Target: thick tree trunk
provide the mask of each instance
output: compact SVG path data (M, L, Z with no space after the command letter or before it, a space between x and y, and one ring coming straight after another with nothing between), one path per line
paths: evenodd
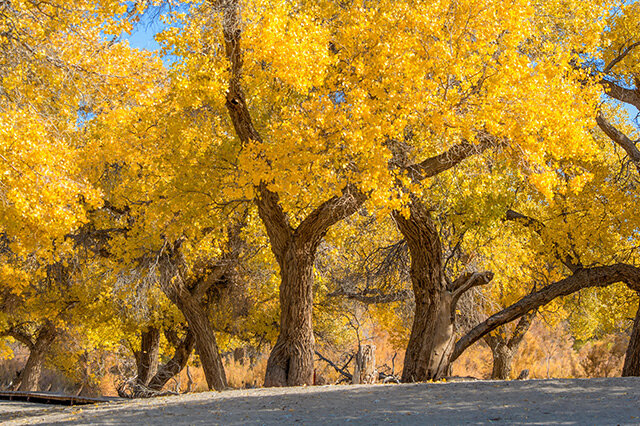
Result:
M508 347L506 343L502 341L491 347L493 359L493 366L491 379L498 380L507 380L511 374L512 368L512 363L515 352Z
M629 343L626 353L623 368L622 375L623 377L630 376L640 376L640 306L637 310Z
M138 386L146 387L151 379L157 373L160 341L160 330L154 327L150 327L141 333L141 343L140 352L136 354L137 368L137 378L136 382Z
M312 316L313 294L312 290L314 253L306 252L297 248L295 242L291 242L279 262L281 274L280 295L281 316L280 321L280 333L269 358L265 377L264 386L284 386L309 385L313 384L313 375L315 343L312 324Z
M410 337L406 352L402 380L404 382L422 381L444 377L447 373L449 357L453 348L454 326L451 310L452 294L446 289L442 266L442 251L438 232L426 208L417 202L413 202L410 208L410 216L406 218L398 213L394 214L397 224L409 247L411 258L411 277L415 299L415 314Z
M188 294L183 294L176 300L176 304L187 320L189 327L193 332L198 353L200 357L209 389L214 389L219 391L227 388L227 380L217 344L214 332L207 314L203 306L196 300Z
M186 365L195 345L195 340L194 335L189 328L184 339L175 347L175 351L173 357L165 364L160 367L154 377L149 381L148 388L154 391L160 391L170 379L179 374Z
M404 382L436 380L449 375L450 359L454 348L455 318L455 309L460 296L473 287L486 284L493 278L492 272L474 273L465 273L448 286L446 282L443 269L441 244L437 228L425 206L415 198L410 205L410 214L408 218L397 212L393 213L395 220L408 245L411 258L411 266L410 271L416 306L412 329L406 352L402 380Z
M521 317L510 337L506 336L506 332L498 336L486 335L484 339L492 351L493 361L492 379L497 380L505 380L509 379L512 369L513 358L517 352L519 347L531 325L532 322L537 313L537 308Z
M328 229L334 224L356 212L365 200L365 196L355 189L348 187L344 189L341 197L335 196L320 205L307 216L295 230L291 227L287 217L280 205L278 195L268 190L263 182L258 189L259 195L256 200L259 214L268 234L271 248L279 265L281 278L280 289L280 333L268 361L264 386L293 386L313 384L313 375L315 344L312 323L313 289L313 265L318 247Z
M30 348L29 356L26 364L12 388L14 390L29 392L38 390L39 382L43 365L50 346L56 338L58 333L52 323L48 322L39 330L35 343Z

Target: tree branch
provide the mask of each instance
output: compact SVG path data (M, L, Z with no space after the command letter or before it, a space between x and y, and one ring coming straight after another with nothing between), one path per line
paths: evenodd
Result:
M609 73L613 67L625 58L635 47L640 46L640 42L636 42L634 43L633 43L627 47L615 58L604 68L603 72L605 73Z
M0 334L0 336L6 336L11 337L23 344L31 351L35 346L35 342L33 341L31 336L24 332L16 329L10 329Z
M380 304L406 300L410 298L411 294L408 290L402 290L397 292L385 294L369 294L365 292L361 292L357 293L340 290L328 294L327 297L344 297L358 301L365 304Z
M522 222L526 226L531 227L539 235L544 238L543 236L544 224L538 220L510 209L506 213L506 220ZM552 241L553 252L555 257L573 273L583 267L580 261L573 255L569 253L562 253L557 242Z
M592 287L603 287L620 282L625 282L631 289L640 290L640 268L627 264L615 264L613 265L579 269L574 274L525 297L507 308L493 315L482 323L478 325L457 341L451 359L451 363L455 360L471 345L488 333L499 327L520 317L530 311L546 304L558 297L569 295L582 289Z
M640 109L640 94L638 90L639 88L635 90L626 88L614 82L607 80L603 79L599 82L604 88L606 94L619 101L625 103L632 105L639 109Z
M295 236L299 237L302 244L309 244L315 248L330 227L336 223L356 212L365 201L367 196L353 186L349 185L343 191L341 196L335 196L323 203L309 214L300 224L295 231Z
M441 154L428 158L421 162L411 165L406 168L415 179L420 180L431 177L450 169L469 157L483 152L489 148L498 145L499 141L494 137L486 133L479 133L479 144L472 144L466 141L455 145L447 151Z
M511 337L507 343L507 347L511 349L518 347L522 341L532 322L535 316L537 315L538 309L534 309L529 312L521 317L516 326Z
M294 231L289 224L288 218L279 203L279 195L269 190L268 190L265 183L261 183L258 187L258 195L256 198L259 216L264 223L271 244L272 250L277 258L281 257L289 242L293 237Z
M451 285L452 297L451 308L453 313L455 312L455 308L460 297L471 288L488 284L493 279L494 275L492 271L486 271L481 273L476 272L472 273L466 273L457 278Z
M637 149L636 143L610 123L600 111L596 117L596 121L601 130L614 142L624 149L627 154L640 173L640 150Z
M319 358L327 363L332 367L339 373L341 374L349 380L351 381L353 376L350 373L339 367L334 363L320 354L317 350L315 353Z

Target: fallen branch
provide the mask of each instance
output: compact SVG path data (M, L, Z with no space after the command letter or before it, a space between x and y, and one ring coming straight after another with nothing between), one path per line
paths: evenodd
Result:
M320 360L324 361L330 365L332 367L339 373L349 380L352 380L352 376L350 373L339 367L334 363L330 360L323 356L317 351L315 351L315 353L320 359ZM346 367L353 357L353 355L351 355L351 357L345 366Z

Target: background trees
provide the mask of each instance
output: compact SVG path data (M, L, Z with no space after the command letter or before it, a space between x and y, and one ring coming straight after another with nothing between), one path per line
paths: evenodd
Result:
M3 333L31 347L36 364L40 346L50 346L59 327L101 328L85 318L98 306L102 315L132 312L113 338L134 341L138 386L157 391L186 365L194 345L209 388L221 390L228 386L222 352L232 345L273 343L265 374L265 386L313 384L316 341L329 335L349 336L340 311L352 307L405 343L403 381L435 380L449 374L451 364L468 345L482 337L493 348L495 377L509 376L508 364L538 307L581 289L623 282L637 291L637 130L614 101L637 106L637 3L573 1L455 1L431 3L394 2L291 2L222 0L166 3L99 1L2 3L0 107L3 257ZM138 21L160 19L160 53L132 49L121 36ZM636 342L632 335L624 374L635 374ZM519 324L488 335L493 329L518 318ZM473 310L484 310L486 321L468 316ZM584 306L574 300L553 302L561 306ZM402 334L412 313L411 333Z

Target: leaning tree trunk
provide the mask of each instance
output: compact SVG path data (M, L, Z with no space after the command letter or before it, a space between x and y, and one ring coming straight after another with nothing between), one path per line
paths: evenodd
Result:
M13 387L13 390L24 391L26 392L37 391L43 365L50 346L57 336L58 332L51 322L48 322L40 329L35 342L30 349L30 353L26 364Z
M626 353L623 367L622 376L640 376L640 306L637 310L629 343Z
M614 265L579 268L571 275L542 289L528 295L512 305L493 315L470 331L456 342L451 361L457 359L468 347L487 334L499 327L521 317L527 313L544 305L559 297L566 296L585 288L596 287L605 287L616 283L622 282L635 291L640 291L640 268L627 264L614 264Z
M205 376L209 389L214 389L219 391L227 388L227 380L213 329L205 309L200 302L187 293L181 292L178 296L175 302L178 307L185 317L188 323L189 327L193 332L198 353L204 370Z
M194 335L189 328L184 339L177 344L173 357L168 362L160 367L154 377L150 381L147 387L153 391L160 391L170 379L179 374L186 365L195 345L195 340Z
M159 349L160 343L160 329L153 327L149 327L141 333L141 341L140 352L136 354L137 370L137 377L136 384L144 389L147 386L152 377L156 374L158 366Z

